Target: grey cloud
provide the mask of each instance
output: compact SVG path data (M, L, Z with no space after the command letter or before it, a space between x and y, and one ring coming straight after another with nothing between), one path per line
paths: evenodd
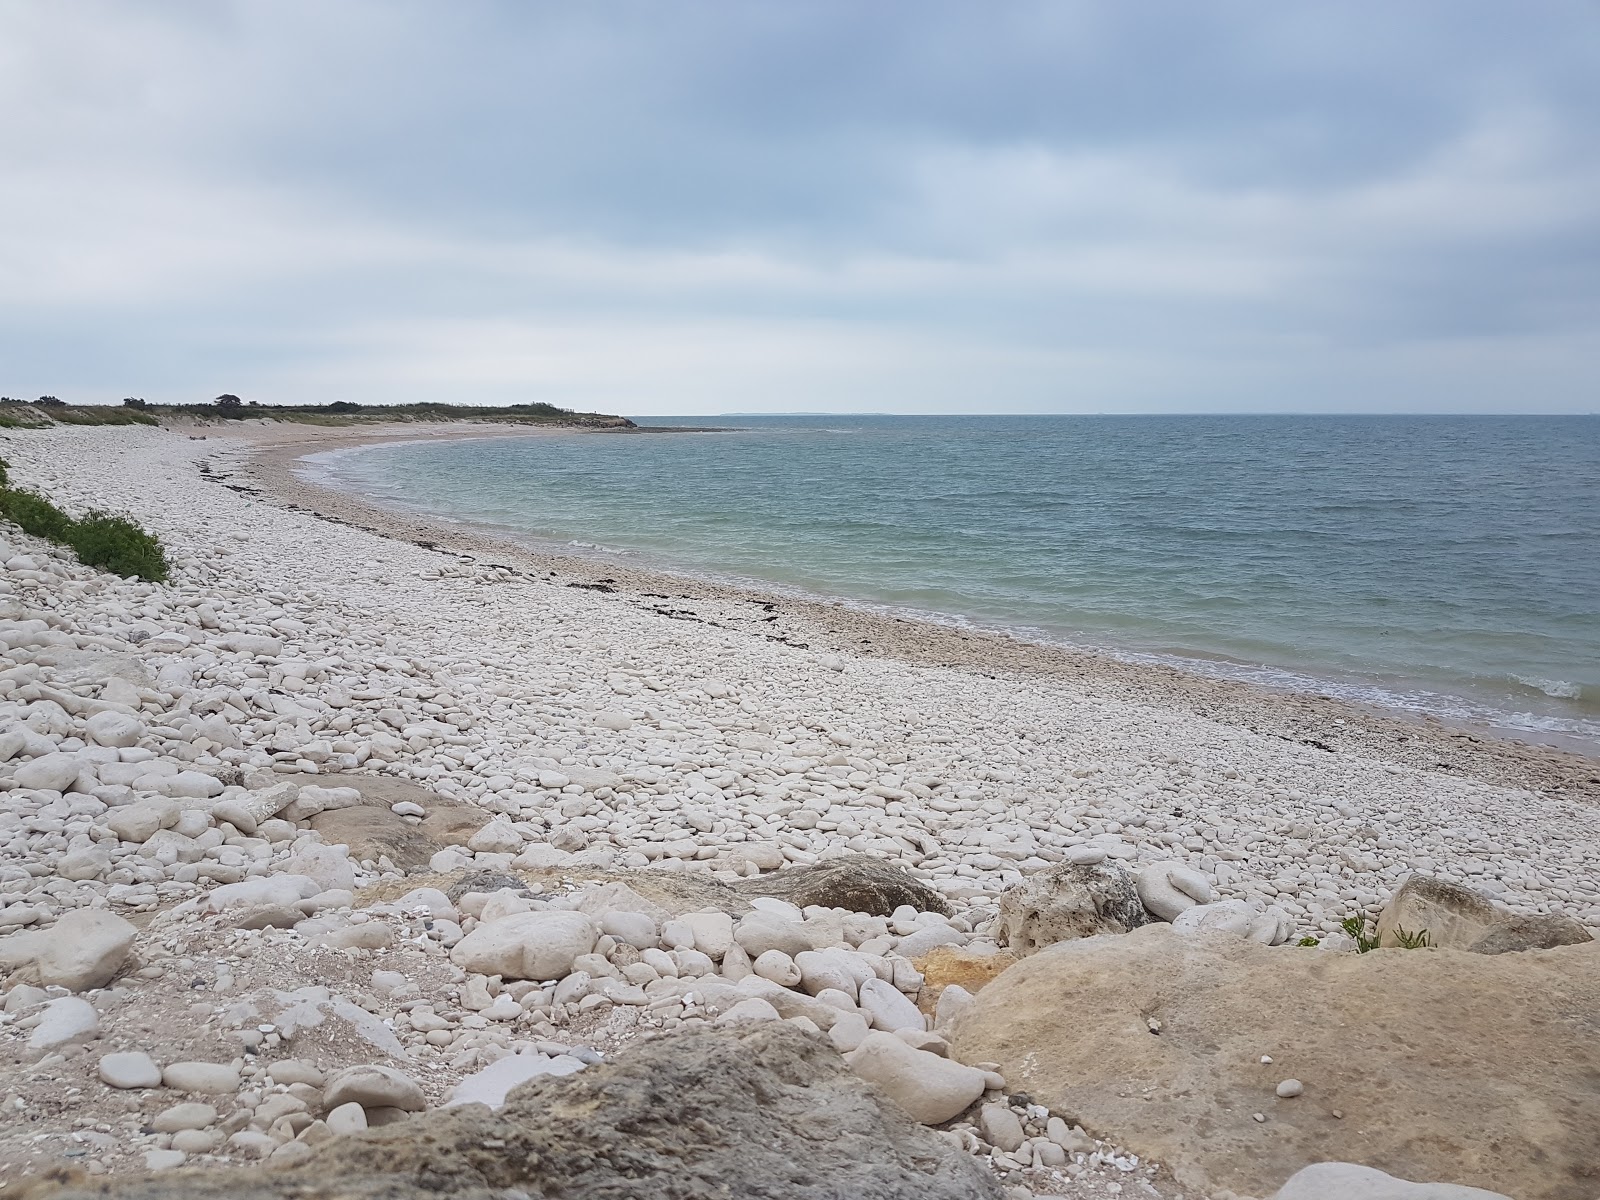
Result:
M0 5L0 153L10 169L0 197L0 390L204 392L224 386L355 398L448 386L489 399L574 395L615 408L668 410L772 392L788 407L944 405L1009 406L1281 407L1291 394L1334 408L1414 405L1419 381L1490 408L1544 348L1543 404L1592 408L1593 372L1575 352L1598 314L1600 19L1587 3L1293 6L1154 4L433 4L252 2ZM794 393L825 386L829 405Z

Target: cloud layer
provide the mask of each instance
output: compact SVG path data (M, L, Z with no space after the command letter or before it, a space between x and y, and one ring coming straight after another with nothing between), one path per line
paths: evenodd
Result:
M196 400L227 390L269 401L540 401L629 413L776 410L965 411L1595 411L1600 380L1600 10L1576 0L1513 9L1498 3L1315 6L1147 4L422 3L403 0L0 3L0 392L84 400Z

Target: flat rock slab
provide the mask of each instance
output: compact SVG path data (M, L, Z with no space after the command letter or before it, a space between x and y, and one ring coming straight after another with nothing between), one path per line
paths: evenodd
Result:
M386 856L402 871L425 866L436 852L452 846L464 846L473 834L492 818L488 811L444 798L417 784L391 777L346 773L333 778L338 786L357 789L363 801L352 807L327 810L310 818L311 827L329 844L348 844L352 858L358 861ZM428 814L415 823L389 810L391 805L402 802L416 803Z
M92 1178L29 1190L29 1200L78 1200L93 1196L153 1200L503 1200L508 1191L564 1200L998 1200L1002 1190L986 1169L915 1122L846 1070L837 1054L820 1039L791 1026L769 1025L734 1030L688 1029L636 1045L617 1059L564 1078L540 1078L515 1089L497 1112L475 1104L428 1113L397 1124L335 1139L290 1168L166 1173L158 1178Z
M1185 1187L1269 1197L1298 1170L1315 1162L1342 1161L1374 1167L1401 1178L1466 1184L1528 1200L1591 1200L1600 1194L1600 943L1491 956L1448 950L1382 950L1363 955L1288 946L1268 947L1223 932L1181 935L1155 924L1130 933L1060 943L1017 963L983 989L952 1031L955 1056L964 1062L995 1061L1010 1085L1093 1132L1167 1165ZM1304 1082L1303 1095L1280 1100L1275 1087L1289 1077Z

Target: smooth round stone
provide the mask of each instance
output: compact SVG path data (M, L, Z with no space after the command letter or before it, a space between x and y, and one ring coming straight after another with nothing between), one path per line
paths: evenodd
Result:
M422 1111L426 1106L426 1100L418 1084L408 1076L396 1069L375 1065L349 1067L330 1078L324 1091L324 1103L330 1111L346 1103L359 1103L365 1108L390 1107L406 1111Z
M218 1111L210 1105L196 1102L189 1102L172 1106L157 1114L152 1123L152 1127L156 1132L175 1133L186 1130L203 1130L218 1120Z
M1276 1095L1280 1098L1292 1098L1300 1096L1304 1090L1304 1085L1300 1080L1291 1078L1281 1081L1276 1088Z
M1069 848L1065 854L1066 861L1073 865L1094 865L1104 862L1107 857L1107 852L1104 847L1083 845Z
M181 1062L168 1065L162 1072L162 1081L165 1086L180 1091L201 1094L224 1094L238 1091L241 1084L240 1072L230 1065L205 1062Z
M121 1089L151 1088L160 1086L162 1082L162 1071L158 1064L148 1055L142 1052L120 1052L106 1055L99 1060L98 1067L99 1078L109 1086Z
M220 1139L219 1132L209 1129L186 1129L173 1133L171 1144L173 1150L181 1151L187 1154L206 1154L216 1149Z
M144 1155L145 1168L150 1171L160 1171L172 1169L182 1165L187 1160L187 1154L181 1150L176 1149L147 1151Z

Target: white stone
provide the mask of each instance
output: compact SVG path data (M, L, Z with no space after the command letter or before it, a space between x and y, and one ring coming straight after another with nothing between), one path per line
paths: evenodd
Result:
M114 809L107 815L106 826L122 841L139 845L149 840L159 831L172 828L178 821L181 810L172 800L148 800Z
M600 922L602 932L640 950L656 947L658 943L656 921L645 913L612 910L605 913Z
M421 1111L427 1106L421 1087L406 1074L393 1068L380 1065L360 1065L347 1068L329 1078L323 1091L323 1104L330 1112L341 1105L354 1102L365 1108L390 1107L409 1112Z
M983 1072L910 1046L892 1034L875 1031L867 1034L857 1049L846 1055L846 1062L855 1074L876 1086L922 1124L939 1124L952 1119L981 1097L985 1089L985 1076Z
M769 950L756 957L751 967L755 974L785 987L792 987L798 985L802 978L800 969L791 957L779 950Z
M105 1055L100 1058L98 1065L98 1077L109 1086L120 1089L138 1089L159 1087L162 1082L162 1072L160 1067L149 1055L142 1052L120 1052Z
M108 710L94 714L85 722L85 731L90 741L101 746L124 748L136 745L146 732L142 722L131 715Z
M365 1130L368 1126L365 1110L359 1102L348 1101L330 1110L325 1119L326 1126L330 1132L336 1135L355 1133Z
M107 986L122 967L137 936L137 928L120 916L101 909L74 909L63 915L51 929L41 932L43 945L33 964L39 983L45 986L60 986L76 992Z
M986 1103L980 1108L978 1125L983 1138L994 1146L1006 1152L1016 1151L1023 1143L1025 1134L1021 1121L1008 1105L1003 1103Z
M218 1112L212 1105L198 1102L185 1102L170 1107L157 1114L152 1121L152 1128L158 1132L173 1133L184 1130L196 1130L208 1128L218 1120Z
M1464 1185L1410 1182L1369 1167L1354 1164L1327 1162L1304 1167L1283 1184L1270 1200L1511 1200L1510 1196Z
M175 1090L197 1094L220 1095L238 1091L241 1085L240 1071L232 1065L200 1061L187 1061L168 1064L162 1071L162 1085Z
M523 846L524 838L508 821L496 818L474 833L468 841L468 848L479 853L517 853Z
M752 997L737 1002L718 1017L715 1023L721 1025L748 1022L758 1022L777 1021L782 1019L778 1010L768 1001L759 997Z
M971 992L957 984L948 984L940 992L935 1007L935 1027L941 1029L947 1028L976 1001Z
M78 996L57 998L46 1005L37 1024L33 1028L27 1044L30 1049L47 1050L92 1039L99 1034L99 1017L93 1006Z
M734 944L734 919L726 912L709 910L688 913L680 918L692 933L693 947L715 961L720 961Z
M1165 921L1172 921L1183 911L1198 904L1210 904L1215 897L1213 890L1204 876L1181 863L1167 861L1149 864L1135 874L1136 889L1140 899L1152 914Z
M37 757L16 768L13 778L18 787L66 792L76 783L86 764L77 755L57 752Z
M446 1101L446 1106L470 1103L483 1103L494 1109L501 1107L510 1090L520 1084L544 1076L565 1076L583 1069L585 1065L581 1059L564 1054L551 1057L532 1053L515 1053L501 1058L457 1083Z
M891 984L874 977L862 983L859 990L859 1004L875 1029L891 1032L902 1030L924 1031L926 1027L925 1017L909 999Z
M592 920L583 913L558 909L517 914L478 926L450 951L451 961L466 970L487 975L499 975L506 980L557 980L572 971L575 958L591 952L600 933Z

